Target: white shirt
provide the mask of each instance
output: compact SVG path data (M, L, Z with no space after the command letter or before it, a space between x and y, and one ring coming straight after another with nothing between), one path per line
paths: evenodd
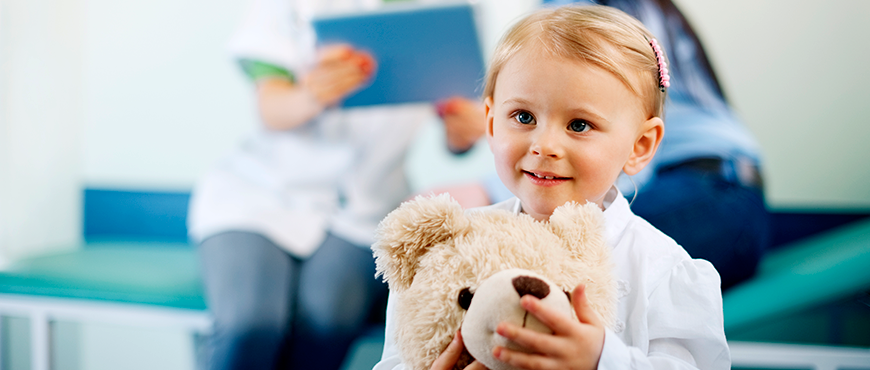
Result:
M604 345L598 366L600 370L621 369L729 369L731 363L729 350L724 333L719 274L706 260L693 259L671 239L631 212L627 200L613 187L607 198L613 201L605 209L605 238L612 251L613 260L616 265L615 276L618 283L618 296L617 319L613 329L606 329ZM387 309L385 345L381 360L373 370L404 369L394 337L394 298L391 294ZM515 211L520 211L519 199L514 198L490 207Z

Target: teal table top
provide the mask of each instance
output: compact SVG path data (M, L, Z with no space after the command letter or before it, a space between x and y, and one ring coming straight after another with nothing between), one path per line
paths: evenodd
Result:
M146 304L169 307L204 310L206 306L203 295L199 264L196 250L185 243L139 242L107 242L103 243L89 243L86 247L64 252L37 256L19 261L0 273L0 293L20 294L87 299Z

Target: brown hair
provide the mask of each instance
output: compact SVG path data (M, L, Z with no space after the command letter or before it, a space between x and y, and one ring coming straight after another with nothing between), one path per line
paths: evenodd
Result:
M650 116L662 117L666 93L660 90L657 58L649 42L654 37L638 20L617 9L604 6L565 6L560 8L543 9L531 14L512 26L502 38L494 53L486 77L483 97L491 97L494 92L496 80L501 69L516 53L524 48L535 46L554 56L569 59L574 59L597 66L613 74L633 92L644 100L646 111Z

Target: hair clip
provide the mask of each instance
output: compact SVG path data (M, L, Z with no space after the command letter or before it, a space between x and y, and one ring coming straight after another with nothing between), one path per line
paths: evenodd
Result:
M663 93L670 85L670 80L669 71L665 60L664 55L656 39L653 38L648 41L654 50L658 65L659 81L659 88Z

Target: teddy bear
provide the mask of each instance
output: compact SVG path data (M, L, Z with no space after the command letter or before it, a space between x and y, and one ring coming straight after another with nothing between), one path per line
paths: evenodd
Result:
M586 284L586 295L592 308L606 326L612 327L616 308L616 289L610 253L603 236L603 213L597 205L569 203L556 209L547 222L538 221L526 214L491 208L465 210L447 194L435 196L420 196L399 206L379 224L373 247L378 275L384 277L394 297L395 337L403 362L408 369L427 370L448 345L461 326L466 349L455 367L460 370L476 359L492 370L513 369L492 357L493 346L499 345L518 350L523 349L494 332L499 322L508 321L542 332L553 332L520 307L519 300L524 294L533 294L545 303L577 320L568 295L580 283Z

